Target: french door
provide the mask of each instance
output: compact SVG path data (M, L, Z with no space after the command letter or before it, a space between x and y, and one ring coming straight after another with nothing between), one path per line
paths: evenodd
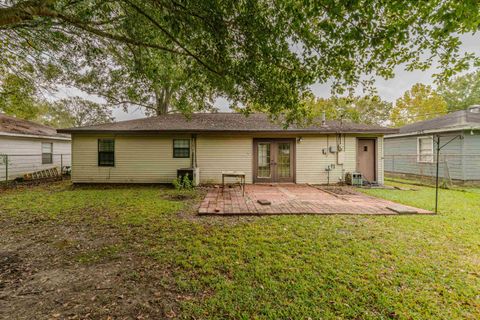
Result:
M264 183L277 182L294 182L295 180L294 174L295 162L295 139L254 139L254 182Z

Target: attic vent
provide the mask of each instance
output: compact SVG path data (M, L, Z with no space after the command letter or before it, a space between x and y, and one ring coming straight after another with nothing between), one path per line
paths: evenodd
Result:
M480 105L473 105L469 107L468 106L468 111L472 113L480 113Z

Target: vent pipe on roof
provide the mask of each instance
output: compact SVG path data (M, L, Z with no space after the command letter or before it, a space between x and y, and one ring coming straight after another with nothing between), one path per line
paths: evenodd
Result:
M322 114L322 120L321 124L322 126L326 126L326 114L324 111Z

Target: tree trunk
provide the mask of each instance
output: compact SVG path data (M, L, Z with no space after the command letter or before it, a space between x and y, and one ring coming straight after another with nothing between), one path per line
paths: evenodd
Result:
M164 88L156 87L155 90L155 108L156 114L157 116L165 114L169 113L171 94L171 90L168 88Z

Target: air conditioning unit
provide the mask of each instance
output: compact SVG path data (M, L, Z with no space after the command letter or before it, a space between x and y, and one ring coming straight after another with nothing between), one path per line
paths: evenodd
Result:
M177 176L178 178L182 178L186 175L192 181L194 186L198 186L200 183L200 176L199 169L198 167L196 168L183 168L177 169Z
M348 172L347 174L346 172L345 179L346 183L353 186L362 186L363 183L363 179L361 173L355 173L357 172L352 173Z

